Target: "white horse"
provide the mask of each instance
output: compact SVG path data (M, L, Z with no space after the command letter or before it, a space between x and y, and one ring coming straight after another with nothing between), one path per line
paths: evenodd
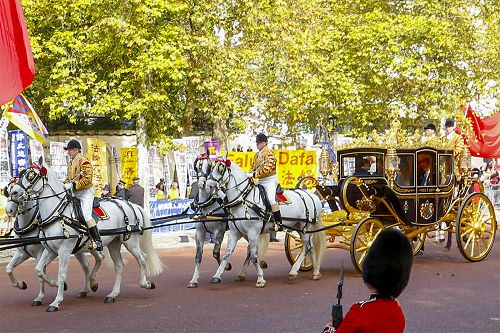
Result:
M262 189L256 185L252 181L239 166L227 160L218 160L214 166L206 182L207 190L211 193L219 189L224 191L227 197L225 206L230 208L230 215L236 219L229 222L230 231L228 248L216 273L212 278L211 283L220 283L224 265L232 254L239 239L243 236L249 243L247 260L251 260L256 268L258 277L256 287L264 287L266 283L263 277L263 271L257 263L258 241L260 233L267 233L275 226L266 208L261 196ZM280 207L283 218L283 226L300 230L306 230L306 233L299 232L303 244L302 251L289 273L289 280L297 279L299 269L307 253L311 250L311 258L313 266L313 280L320 280L320 267L326 247L326 236L324 231L313 232L322 228L321 213L322 206L319 198L315 195L303 190L298 189L294 190L287 190L283 193L292 203Z
M44 268L55 256L59 256L58 284L58 292L56 297L46 310L50 312L58 311L64 292L64 284L66 280L70 254L89 251L89 243L85 231L78 221L75 208L73 204L75 198L65 190L63 184L52 170L45 165L41 167L35 165L27 169L10 191L12 201L19 203L35 199L39 206L39 217L41 233L41 237L52 238L41 243L46 247L36 267L37 275L50 284L50 280L44 272ZM140 206L116 199L101 201L101 206L109 215L108 219L100 221L98 225L102 238L103 243L108 249L115 268L115 278L113 290L106 296L105 303L113 303L120 292L120 288L124 266L120 251L122 243L136 259L140 268L140 286L147 289L154 289L156 285L146 279L146 275L153 276L162 272L163 266L152 245L151 229L141 230L152 225ZM143 231L142 237L138 231Z
M206 180L211 168L208 154L202 154L195 159L194 164L194 168L197 174L197 181L198 191L193 203L193 208L200 214L197 218L205 221L200 221L196 223L196 229L195 238L196 246L195 269L191 280L188 285L188 288L194 288L198 287L198 281L203 252L205 238L207 237L207 233L212 234L214 242L213 255L219 265L221 264L220 253L221 245L226 231L228 227L228 223L221 219L227 218L227 214L222 206L223 200L216 195L209 195L205 188ZM269 235L262 237L259 254L259 258L263 258L266 252L269 241ZM244 265L238 275L237 281L243 281L246 270ZM225 267L225 270L231 270L231 264L228 262ZM267 265L264 261L260 261L265 268ZM249 262L246 262L247 267Z
M29 201L19 206L15 202L8 200L5 210L8 215L16 218L14 229L19 238L39 237L39 231L36 224L37 220L38 207L34 201ZM18 288L23 290L27 289L27 285L25 281L18 281L15 276L13 271L15 267L32 257L38 262L43 254L44 246L39 242L33 244L29 244L17 247L16 251L12 259L6 267L6 271L11 281L13 287ZM84 273L84 283L83 288L80 292L80 297L86 297L88 293L97 291L98 285L95 277L102 260L95 251L93 254L97 262L91 274L89 275L88 261L84 253L76 253L75 256L79 262ZM44 290L45 281L40 278L39 295L32 301L32 306L37 306L41 305L45 295L45 288ZM51 286L57 287L57 281L52 280Z

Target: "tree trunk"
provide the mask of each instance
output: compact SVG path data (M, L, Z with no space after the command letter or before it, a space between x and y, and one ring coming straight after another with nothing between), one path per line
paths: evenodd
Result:
M186 100L184 116L182 124L182 135L187 136L191 135L192 131L192 122L195 112L195 92L196 88L194 84L190 75L188 75L186 91Z
M148 166L147 137L147 128L145 116L139 113L136 125L137 154L138 158L138 176L140 179L140 185L146 189L147 174ZM148 207L148 196L145 190L145 207ZM146 213L150 210L145 209Z
M227 121L228 121L227 116L223 115L214 115L213 130L213 138L219 141L221 150L227 152L227 140L229 135Z

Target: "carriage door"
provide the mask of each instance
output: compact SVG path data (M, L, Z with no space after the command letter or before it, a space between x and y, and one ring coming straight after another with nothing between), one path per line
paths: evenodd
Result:
M416 174L417 196L417 205L416 209L417 219L416 218L417 224L431 224L437 222L437 212L438 208L437 205L438 173L436 169L436 162L437 156L436 152L432 150L422 150L417 153L417 170Z
M453 154L440 153L438 159L438 188L439 186L438 201L437 218L440 219L444 217L450 207L451 202L453 199L453 194L454 189L453 184L453 168L452 168L454 161Z

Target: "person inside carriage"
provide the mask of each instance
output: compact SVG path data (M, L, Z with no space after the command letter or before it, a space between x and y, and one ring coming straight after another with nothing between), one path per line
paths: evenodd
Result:
M98 251L103 251L103 246L96 223L92 215L94 198L93 183L93 169L91 163L81 153L81 144L76 140L72 138L64 149L65 149L70 158L67 170L67 176L64 182L64 187L68 190L73 189L74 196L80 199L82 214L85 221L80 221L87 225L91 239L92 237L93 247Z
M358 165L353 174L355 176L370 176L373 174L372 170L372 166L375 161L375 157L371 156L365 156L358 160Z
M266 135L261 133L256 136L256 143L258 150L253 159L252 167L253 177L258 179L260 185L262 185L265 190L275 222L279 227L282 223L282 219L279 206L276 200L276 190L278 186L278 179L276 171L276 164L277 160L273 152L268 146L268 139Z
M418 172L417 185L420 186L430 186L434 185L434 179L432 169L432 157L429 155L425 153L420 153L418 157Z

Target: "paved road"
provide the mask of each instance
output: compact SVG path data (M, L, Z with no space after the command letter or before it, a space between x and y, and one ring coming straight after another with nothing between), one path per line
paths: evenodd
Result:
M5 264L0 264L0 332L147 332L320 332L328 318L335 294L341 259L346 263L346 273L343 304L345 313L352 303L366 298L368 293L359 274L354 271L347 252L340 250L327 250L323 267L322 281L311 281L311 272L303 273L295 283L289 284L286 277L290 267L284 255L282 243L271 243L268 259L270 268L266 270L267 287L263 289L255 289L255 270L251 268L246 282L235 283L236 270L224 273L222 284L211 286L208 282L216 267L207 250L198 289L185 288L192 275L194 246L160 249L161 258L168 266L165 272L151 280L158 286L154 291L138 288L138 268L130 255L125 255L128 261L125 271L121 294L115 304L104 304L103 300L112 287L113 270L103 265L99 278L99 290L87 299L76 298L82 281L80 270L75 260L70 264L68 287L60 312L46 314L45 309L55 296L55 289L49 288L45 304L39 308L30 306L39 286L34 275L34 262L30 261L18 268L17 274L28 283L28 290L22 291L11 287L7 275L3 272ZM467 263L454 245L449 253L442 252L442 247L428 242L425 254L416 258L409 286L399 299L407 318L406 332L500 332L500 243L497 235L496 243L487 259L479 263ZM246 243L242 240L231 262L238 267L243 261ZM55 275L55 264L49 267L49 274Z

